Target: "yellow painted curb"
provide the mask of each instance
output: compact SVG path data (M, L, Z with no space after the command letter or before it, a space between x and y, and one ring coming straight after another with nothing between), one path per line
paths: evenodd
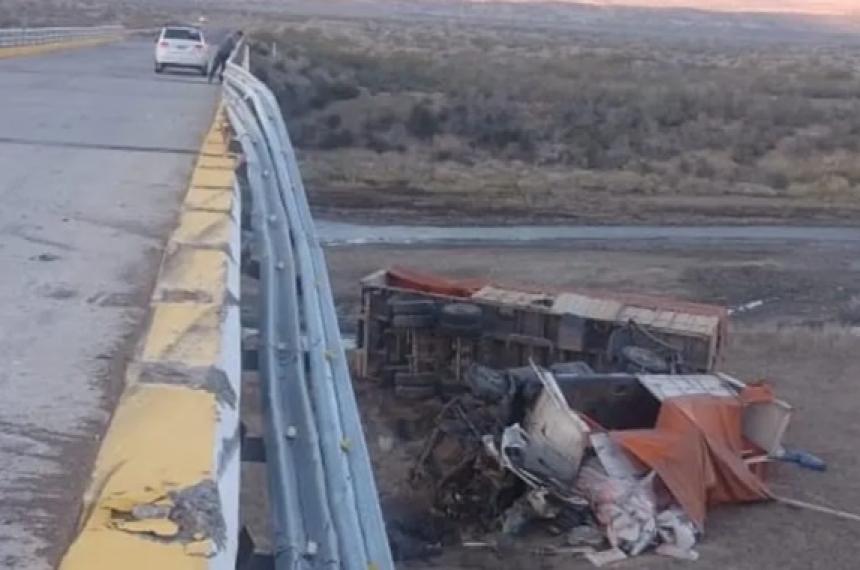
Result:
M219 249L226 252L231 252L231 244L232 218L225 213L190 210L185 212L181 216L179 226L171 238L174 243Z
M226 156L220 156L213 154L203 154L198 161L198 168L219 169L226 170L232 173L235 169L235 161L232 157Z
M198 541L207 541L207 529L184 529L191 534L186 540L178 536L180 528L169 520L168 514L178 499L170 496L213 479L216 466L212 460L216 434L214 427L217 408L214 394L161 385L140 385L125 395L117 409L97 460L91 491L99 496L91 498L93 507L82 530L62 561L60 570L124 570L177 569L204 570L207 559L187 554L188 547ZM201 539L195 540L195 531Z
M158 303L155 307L150 328L141 352L141 360L145 362L178 362L190 367L204 367L216 364L221 344L221 315L220 306L215 304L181 303Z
M235 162L230 152L221 108L206 137L192 177L214 182L220 190L190 188L176 229L165 250L151 304L151 314L136 355L125 374L126 387L99 452L87 495L79 533L61 562L59 570L232 570L235 566L238 531L239 432L238 420L240 364L237 261L231 252L238 247L238 203L233 194L234 172L226 166Z
M233 177L230 171L214 169L198 169L193 175L191 183L192 187L197 187L209 189L232 189L233 183Z
M213 212L230 213L234 210L236 197L234 192L222 190L194 187L190 189L185 201L185 207L190 210L213 211Z
M0 48L0 59L31 56L52 52L71 49L100 45L120 40L124 36L118 35L104 38L81 40L72 40L68 41L37 45L6 47Z
M224 251L183 247L169 247L165 255L158 281L152 301L164 303L188 301L196 301L202 303L212 303L235 302L235 292L230 290L231 280L231 259Z

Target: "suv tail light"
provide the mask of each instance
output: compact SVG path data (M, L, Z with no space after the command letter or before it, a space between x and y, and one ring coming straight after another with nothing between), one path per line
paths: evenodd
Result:
M197 49L203 49L204 47L204 45L202 44L195 44L194 48Z
M168 42L164 41L163 41L159 43L160 47L169 47L170 44Z

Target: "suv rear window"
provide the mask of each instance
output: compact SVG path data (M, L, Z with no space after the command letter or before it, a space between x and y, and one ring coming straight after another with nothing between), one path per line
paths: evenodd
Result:
M168 28L164 30L163 39L180 40L201 41L200 32L196 30L177 28Z

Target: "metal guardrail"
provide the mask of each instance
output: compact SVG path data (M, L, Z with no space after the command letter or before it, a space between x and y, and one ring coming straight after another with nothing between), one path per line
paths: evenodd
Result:
M82 40L99 39L124 33L124 28L120 26L100 26L98 27L56 27L34 28L0 28L0 47L12 47L49 44L75 40Z
M262 301L259 353L259 369L263 387L263 408L266 424L265 442L275 550L275 567L279 570L325 568L351 570L393 570L393 564L371 465L339 330L325 260L313 223L295 156L279 107L270 90L239 64L227 64L224 95L230 119L244 150L247 180L251 196L255 245L260 262Z

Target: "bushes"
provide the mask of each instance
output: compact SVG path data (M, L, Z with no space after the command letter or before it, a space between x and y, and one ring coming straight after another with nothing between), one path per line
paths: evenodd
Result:
M324 133L316 145L319 149L328 150L338 148L353 146L355 138L351 131L344 129L334 129Z
M860 151L860 81L849 62L860 62L860 54L840 53L839 58L762 49L750 54L741 49L687 51L686 47L630 44L540 33L531 35L511 30L493 37L490 32L423 28L405 42L406 33L396 26L376 22L363 28L363 36L333 36L309 25L289 32L289 41L273 63L262 48L255 50L268 78L299 137L298 145L313 148L364 147L381 153L416 149L439 161L519 160L542 166L590 170L603 177L622 170L649 177L653 187L682 188L699 194L740 183L781 192L799 187L822 188L828 195L860 182L860 168L838 168L822 157ZM774 155L788 165L822 156L821 167L811 173L795 167L773 167Z
M419 139L424 140L432 139L440 130L436 112L425 102L418 102L412 109L406 122L406 128L409 133Z

